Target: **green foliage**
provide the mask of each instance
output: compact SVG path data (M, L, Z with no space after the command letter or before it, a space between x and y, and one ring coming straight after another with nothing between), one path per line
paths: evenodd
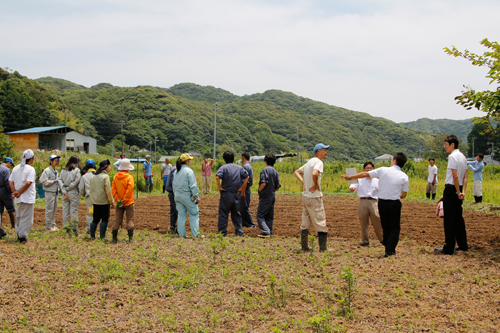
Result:
M445 48L446 53L455 57L461 57L467 59L475 66L485 66L489 68L488 74L485 76L490 80L489 84L496 83L497 86L495 90L477 91L470 87L466 87L460 96L455 97L456 102L469 110L475 108L486 113L486 115L475 120L481 119L486 122L496 121L500 120L500 45L496 42L491 42L487 39L484 39L479 43L489 49L482 55L478 55L466 50L462 52L457 49L453 45L451 49ZM497 127L490 126L486 132L498 132Z
M468 134L473 127L474 120L472 118L463 120L441 119L436 119L422 118L415 121L400 123L403 125L414 130L419 131L426 133L444 134L450 133L456 135L460 139L469 142L467 139Z
M343 284L339 288L339 305L338 314L339 314L347 318L352 318L354 314L353 309L354 305L356 278L352 270L350 265L349 265L343 269L341 274L338 277L343 280Z
M31 127L46 126L56 126L61 123L54 109L56 109L62 106L56 96L39 83L22 76L18 72L10 73L0 68L0 99L1 123L6 131L12 131Z
M489 142L493 142L496 147L500 147L500 137L492 134L496 131L490 131L492 125L488 122L480 121L476 122L467 137L469 144L468 156L475 157L472 155L477 155L478 153L489 154L489 149L491 149L491 145L486 144ZM474 145L474 150L473 147L473 143Z

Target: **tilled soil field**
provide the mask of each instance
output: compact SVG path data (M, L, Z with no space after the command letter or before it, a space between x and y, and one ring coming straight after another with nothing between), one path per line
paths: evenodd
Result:
M400 240L407 238L418 244L432 246L442 245L444 240L443 221L435 216L435 204L410 201L403 201ZM324 200L330 237L348 239L355 239L360 238L357 211L358 199L353 197L337 196L326 196ZM497 246L500 240L500 215L471 211L464 211L469 243L471 250L487 250L493 245ZM145 196L136 200L135 228L140 230L145 229L154 230L160 233L166 233L169 227L169 205L168 196ZM300 233L301 216L302 208L300 195L278 195L276 199L275 210L274 233L276 237L298 237ZM217 233L217 223L219 194L210 194L201 196L200 207L200 228L205 234L212 233ZM35 226L45 226L45 209L35 209ZM85 205L82 204L79 211L80 231L85 229ZM252 215L256 224L256 214L258 203L258 197L253 195L251 205ZM246 236L255 237L260 233L257 229L244 229ZM56 226L61 227L62 215L60 206L56 215ZM370 239L377 243L375 235L370 226ZM229 220L228 233L234 233L234 228ZM111 210L109 229L114 219L114 210ZM4 212L3 221L9 220ZM187 224L188 236L190 232Z

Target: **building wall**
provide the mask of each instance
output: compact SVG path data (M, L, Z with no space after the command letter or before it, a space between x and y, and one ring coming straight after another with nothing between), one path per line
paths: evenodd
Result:
M40 148L43 145L44 150L52 150L57 149L63 151L65 151L65 134L48 134L40 133L39 136L39 144Z
M88 153L91 154L96 154L97 152L97 143L96 139L92 138L93 137L86 136L75 131L73 131L66 134L66 143L68 139L69 140L73 139L75 143L75 149L79 146L83 147L85 143L89 143Z
M38 133L23 133L21 134L10 134L9 137L10 142L14 142L15 144L15 150L23 151L27 149L31 149L33 150L38 149Z

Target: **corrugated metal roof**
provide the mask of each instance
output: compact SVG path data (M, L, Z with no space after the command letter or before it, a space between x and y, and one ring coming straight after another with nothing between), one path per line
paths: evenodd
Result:
M33 133L40 133L48 131L56 130L57 129L66 128L66 126L58 126L54 127L35 127L33 128L16 131L5 133L8 134L14 134Z

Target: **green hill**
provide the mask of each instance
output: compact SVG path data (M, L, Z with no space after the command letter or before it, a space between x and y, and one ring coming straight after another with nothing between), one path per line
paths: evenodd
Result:
M467 143L467 136L472 129L473 125L473 119L458 120L444 119L436 119L422 118L412 122L405 122L401 124L415 130L427 133L444 134L454 134L460 139L464 140L465 143Z
M144 148L154 145L155 139L158 151L166 153L193 151L211 155L213 147L213 130L214 102L218 100L217 117L217 147L219 152L232 147L238 152L247 150L252 154L263 154L267 152L297 152L297 126L299 130L299 142L302 150L311 154L315 143L322 142L332 145L329 156L335 159L363 160L372 159L379 155L405 149L410 156L416 156L421 146L425 145L424 140L413 130L391 121L319 102L290 93L277 90L270 90L260 94L238 96L222 89L209 86L205 87L190 83L178 84L170 88L163 88L147 86L129 87L117 87L107 83L101 83L89 88L62 79L44 78L33 80L22 78L26 82L39 87L52 103L47 109L52 117L51 125L68 124L79 126L97 139L101 147L114 141L115 147L119 144L122 120L126 144ZM1 82L1 89L16 78L8 78ZM5 103L5 95L0 95L0 107Z

